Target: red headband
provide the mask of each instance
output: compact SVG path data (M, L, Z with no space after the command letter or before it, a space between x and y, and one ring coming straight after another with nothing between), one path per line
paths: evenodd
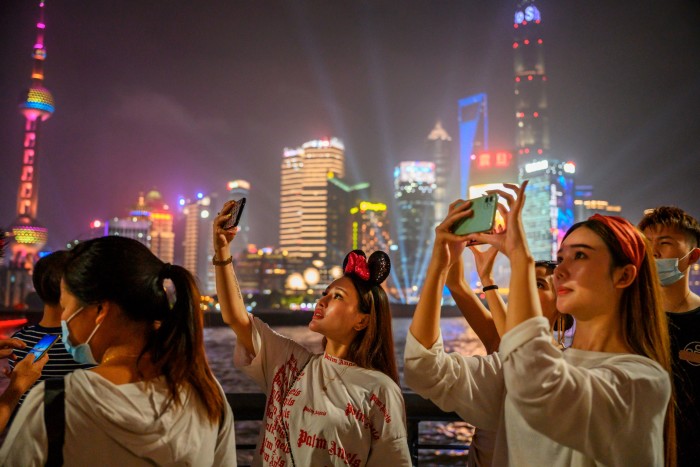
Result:
M599 214L595 214L587 220L593 220L601 222L609 228L617 239L625 255L635 266L639 270L646 253L646 247L641 233L628 221L622 217L614 216L603 216Z
M354 252L350 252L347 258L347 263L344 270L344 274L354 274L361 278L361 279L365 281L369 280L370 273L366 258Z

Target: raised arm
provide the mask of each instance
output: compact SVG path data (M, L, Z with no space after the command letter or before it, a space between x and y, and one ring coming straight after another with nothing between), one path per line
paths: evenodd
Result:
M497 193L508 202L508 210L499 204L499 209L506 220L506 228L504 232L492 234L471 234L468 239L491 244L508 257L511 265L511 273L508 312L506 316L506 322L505 333L528 319L537 316L542 316L541 305L538 298L534 260L528 247L522 221L522 211L525 201L525 189L527 185L527 181L520 186L512 184L503 184L506 188L514 191L516 195L500 190L495 190L490 193Z
M469 246L474 256L478 275L482 284L482 287L486 287L496 285L493 278L492 273L493 265L498 252L496 248L492 246L483 252L474 246ZM497 288L491 288L484 292L492 318L498 333L499 337L503 335L505 331L506 306Z
M458 259L453 263L448 272L446 280L446 284L452 295L460 311L467 321L469 325L475 332L486 348L487 353L492 353L496 351L500 342L500 336L495 323L495 319L472 290L464 276L464 267L462 255L459 255Z
M435 240L432 253L425 280L415 312L409 330L418 342L426 348L430 348L438 339L440 332L439 322L440 316L440 307L442 296L442 290L445 283L448 271L452 265L461 255L464 249L466 237L454 235L451 231L452 224L459 219L472 215L471 203L459 200L451 203L447 217L435 229Z
M234 205L235 201L227 201L214 220L213 229L214 261L217 293L223 319L236 334L238 343L244 347L248 353L255 354L252 338L253 327L243 301L241 290L232 265L230 249L230 244L236 234L236 229L224 230L222 226L231 216L230 212Z

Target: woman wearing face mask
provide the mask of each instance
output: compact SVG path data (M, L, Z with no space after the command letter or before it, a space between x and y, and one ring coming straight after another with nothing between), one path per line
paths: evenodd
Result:
M367 259L362 251L356 250L348 254L343 265L344 275L330 283L317 303L309 329L323 335L324 354L313 354L296 342L278 334L257 318L247 313L235 275L229 249L237 231L222 229L233 204L228 202L214 221L214 241L217 291L224 320L237 335L234 363L258 383L267 396L265 415L253 465L320 466L384 466L388 462L395 466L411 466L406 436L404 404L398 381L388 299L381 285L390 272L389 256L382 252L375 252Z
M451 206L445 221L436 228L436 240L424 288L411 325L405 352L405 382L418 393L436 402L444 410L459 410L474 425L496 432L493 465L513 466L550 465L588 466L675 465L675 442L671 390L668 337L651 255L641 233L623 218L596 216L569 229L561 245L554 277L558 309L576 318L577 327L572 346L563 351L553 344L548 321L544 318L537 298L534 263L526 242L521 216L526 186L504 185L516 193L496 192L508 201L505 232L498 234L475 234L460 238L449 231L456 220L470 215L469 204ZM467 357L444 353L439 326L440 299L445 277L455 258L453 252L465 239L493 244L509 258L511 266L510 295L505 330L498 353L483 357Z
M63 342L77 362L98 365L93 370L79 370L65 377L64 388L46 390L43 383L31 391L18 414L0 451L0 464L7 466L43 465L49 461L59 465L99 465L117 466L184 465L203 466L236 464L232 414L221 388L211 372L204 353L202 316L199 307L200 296L191 274L181 267L163 263L139 242L124 237L108 236L81 243L70 254L61 286ZM65 405L63 411L44 394L57 394ZM174 288L170 297L165 288L169 281ZM57 424L63 414L65 421Z

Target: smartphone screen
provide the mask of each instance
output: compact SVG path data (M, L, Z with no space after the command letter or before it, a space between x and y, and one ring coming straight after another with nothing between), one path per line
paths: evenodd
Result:
M231 218L225 222L222 228L225 230L229 230L235 228L239 224L244 207L246 202L246 198L242 198L236 202L230 212L231 214Z
M34 361L39 360L53 345L61 336L52 334L48 334L43 336L35 346L31 349L29 353L33 354L35 357Z

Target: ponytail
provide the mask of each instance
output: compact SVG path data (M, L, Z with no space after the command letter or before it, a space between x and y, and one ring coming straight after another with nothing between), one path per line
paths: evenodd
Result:
M203 327L203 316L200 307L200 293L191 274L181 266L175 266L165 263L158 279L158 290L165 295L165 308L159 327L153 330L152 336L143 352L150 351L154 364L161 368L164 375L174 403L180 406L179 388L185 382L189 383L198 395L206 410L209 418L213 423L217 423L224 409L224 399L208 364L204 350ZM174 304L170 305L163 283L165 279L171 280L175 289Z
M204 348L203 329L203 316L200 307L200 293L191 274L182 267L163 263L144 245L135 240L117 236L107 236L80 243L71 252L64 271L64 280L68 289L83 303L96 303L106 300L117 304L129 320L148 323L149 333L146 337L146 344L139 358L149 353L152 363L164 377L170 394L168 404L182 405L181 393L188 384L199 397L210 421L215 424L219 421L224 409L225 400L208 364ZM166 280L172 281L173 288L171 297L164 287Z

